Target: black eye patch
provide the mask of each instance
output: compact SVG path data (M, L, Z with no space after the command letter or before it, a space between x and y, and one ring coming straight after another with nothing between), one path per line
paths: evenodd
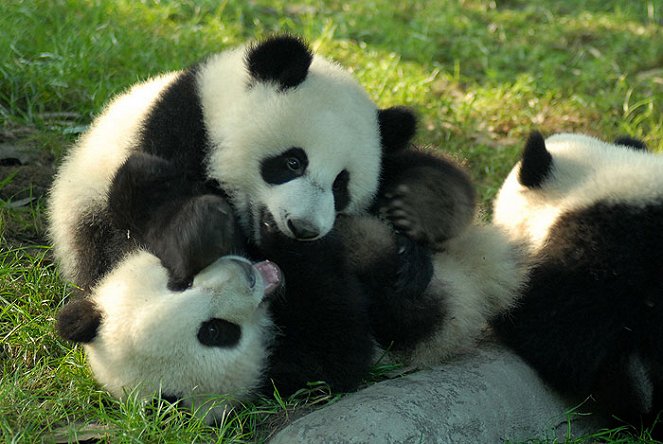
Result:
M213 318L202 323L199 329L197 336L199 342L203 345L211 347L232 347L238 344L241 337L241 328L236 324L217 318Z
M333 190L335 210L340 211L344 209L349 203L350 199L348 188L350 177L348 170L342 170L337 176L334 181L332 189Z
M308 159L305 152L302 148L294 147L277 156L264 159L261 163L261 176L265 182L274 185L282 184L302 176L305 172L308 165Z

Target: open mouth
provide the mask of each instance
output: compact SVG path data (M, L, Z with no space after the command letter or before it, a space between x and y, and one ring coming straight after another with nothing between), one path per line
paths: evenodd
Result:
M280 288L283 283L283 275L279 267L274 263L268 260L264 260L253 264L254 269L260 273L265 287L264 292L265 296L271 295L276 289Z

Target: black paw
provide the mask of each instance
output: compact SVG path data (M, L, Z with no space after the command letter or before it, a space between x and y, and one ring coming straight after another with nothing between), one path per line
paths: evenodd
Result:
M380 208L380 215L390 223L395 230L418 242L427 243L431 242L432 240L425 226L425 222L422 218L421 208L417 208L418 199L414 196L410 187L406 184L402 184L397 186L385 194L383 204Z
M403 179L396 185L386 191L380 203L379 211L382 217L392 224L394 229L415 241L431 247L438 245L442 242L459 234L472 220L474 216L474 204L473 195L467 193L450 180L445 180L438 177L430 177L423 174L417 176L412 175Z
M394 284L394 288L398 293L416 296L420 295L425 291L429 284L434 272L432 261L432 255L429 249L402 235L396 235L398 251L398 265Z
M181 290L187 287L195 275L219 257L231 254L241 254L243 250L241 237L230 205L220 196L209 194L190 198L184 202L176 203L174 210L162 212L165 217L151 228L146 237L148 247L161 261L170 274L169 289Z

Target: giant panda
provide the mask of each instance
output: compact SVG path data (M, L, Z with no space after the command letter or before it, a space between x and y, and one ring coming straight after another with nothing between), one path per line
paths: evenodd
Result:
M222 418L228 406L255 398L266 385L266 374L271 348L278 331L268 312L269 300L276 297L283 278L279 268L269 261L254 263L241 256L229 255L216 259L196 275L190 287L182 291L165 288L168 272L157 257L145 250L139 249L128 254L121 263L100 280L92 293L68 302L58 314L57 327L60 335L84 344L88 362L97 381L114 396L120 399L131 397L146 402L159 397L187 408L210 423Z
M499 336L537 370L545 381L565 394L575 397L579 403L587 399L581 410L587 408L639 425L641 420L651 421L661 410L663 374L663 255L663 157L648 151L642 142L626 137L610 143L580 134L558 134L546 139L534 132L527 140L522 157L502 185L494 204L494 223L508 231L511 238L528 246L532 268L526 289L514 309L496 318L493 324Z
M397 312L386 305L418 297L432 277L427 241L452 237L473 217L473 190L446 160L408 147L416 126L412 113L400 107L379 111L353 78L338 66L312 53L300 39L289 36L278 36L209 57L189 69L156 77L136 86L112 101L70 152L59 169L50 195L49 220L54 251L64 277L82 289L83 297L60 312L59 330L65 338L91 345L100 342L106 315L99 292L108 287L118 302L142 297L130 279L156 275L153 285L144 290L152 295L195 290L197 276L223 256L234 255L278 264L286 282L285 289L270 306L269 317L277 329L270 348L271 357L257 392L275 387L285 396L306 385L307 381L324 380L336 391L355 390L371 366L379 315L370 313ZM349 268L342 236L330 235L339 215L381 214L412 235L402 237L408 247L397 251L390 276L404 277L390 298L382 298L380 289L365 284ZM443 309L430 298L424 298L398 320L418 327L412 330L394 325L399 340L412 343L431 335ZM427 230L414 230L402 216L403 185L410 191L428 189L441 203L440 211L425 219L440 224L421 224ZM408 192L408 201L418 203L417 192ZM151 258L135 264L135 256ZM209 321L217 318L210 310Z

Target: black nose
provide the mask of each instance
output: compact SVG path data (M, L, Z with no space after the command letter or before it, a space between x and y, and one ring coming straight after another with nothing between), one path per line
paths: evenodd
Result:
M302 240L308 240L316 238L319 234L319 231L306 220L294 219L289 219L287 223L288 227L296 238Z

